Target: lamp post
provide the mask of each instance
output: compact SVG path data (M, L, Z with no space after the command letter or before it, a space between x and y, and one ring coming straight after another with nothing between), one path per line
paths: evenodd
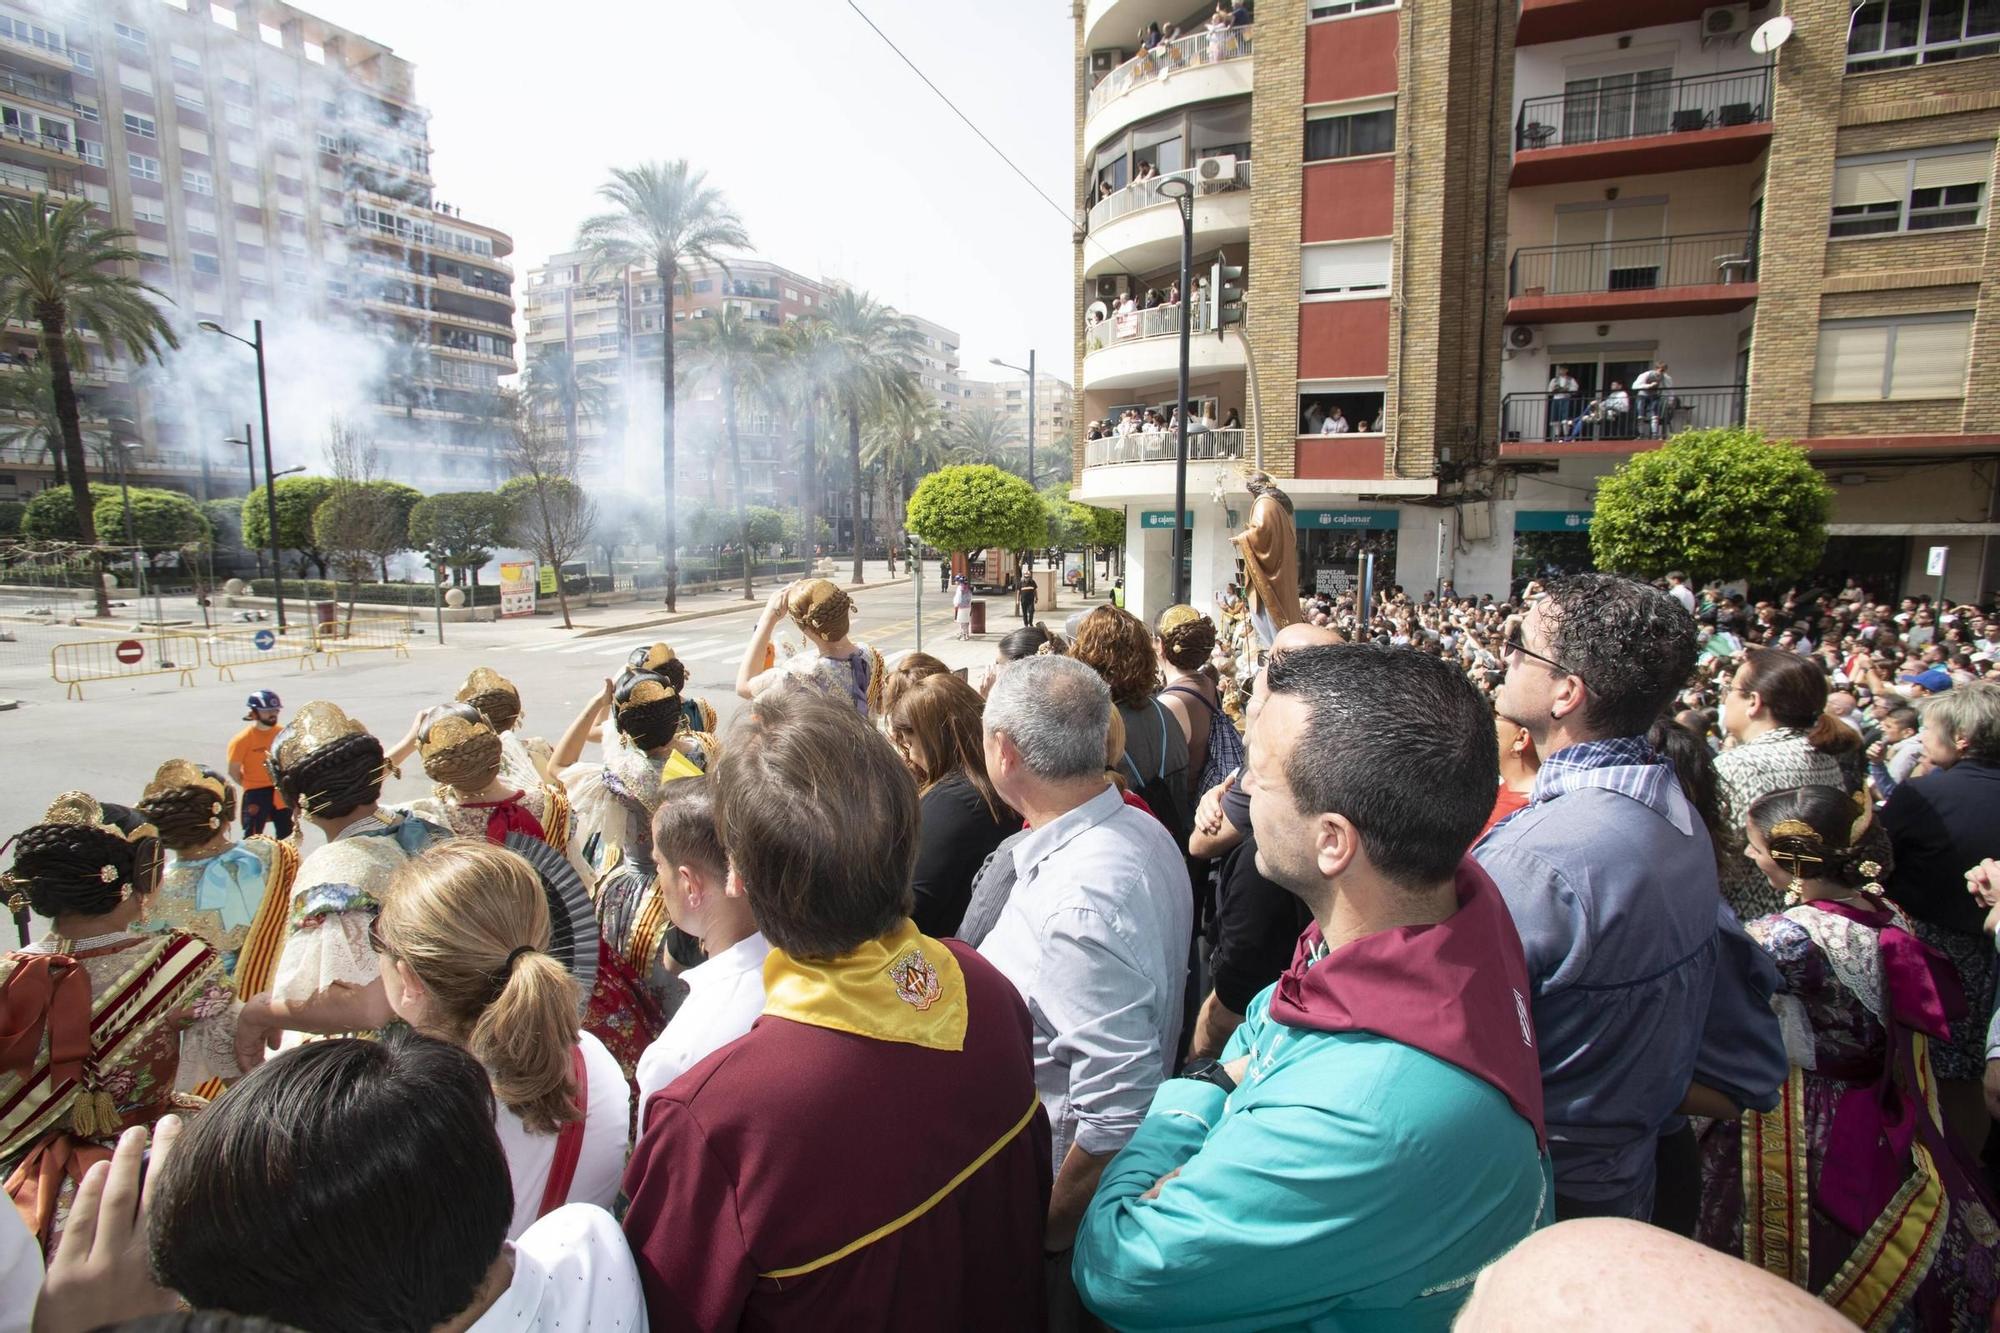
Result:
M143 602L146 588L139 547L136 540L134 522L130 505L126 455L128 451L141 447L138 442L114 441L113 446L117 461L125 535L133 566L137 594Z
M1037 422L1036 413L1036 351L1030 348L1027 367L1017 366L995 357L990 359L990 364L1003 368L1022 372L1027 378L1027 479L1031 489L1035 488L1035 476L1034 453Z
M243 437L225 437L223 442L245 448L249 474L249 488L245 495L254 494L257 487L257 475L255 449L255 439L251 424L246 422Z
M1177 203L1182 225L1182 241L1180 257L1176 421L1175 513L1173 535L1173 584L1175 605L1187 603L1189 594L1186 567L1188 520L1186 505L1189 411L1188 392L1192 301L1193 183L1183 176L1170 176L1160 181L1155 193Z
M272 456L269 421L268 394L262 319L253 320L253 339L246 339L223 328L216 321L204 320L198 323L199 329L227 337L253 349L256 358L264 464L267 481L267 516L273 563L274 592L278 629L283 634L286 623L281 562L279 558L279 527L275 493L276 476Z

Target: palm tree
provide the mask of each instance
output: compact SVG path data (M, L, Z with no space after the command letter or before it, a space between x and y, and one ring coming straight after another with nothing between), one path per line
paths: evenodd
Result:
M862 583L865 540L862 513L861 435L864 419L918 395L919 387L913 365L920 336L908 319L889 306L854 288L840 287L823 304L823 315L832 333L837 371L831 385L831 399L845 418L848 431L848 460L852 475L853 582Z
M55 485L67 486L63 439L55 398L53 382L45 362L31 361L22 369L0 374L0 413L13 419L0 422L0 448L18 448L25 462L47 456L53 463ZM87 446L96 451L102 467L110 441L104 430L96 423L80 422Z
M130 274L140 255L122 244L135 233L100 225L90 217L90 201L78 198L56 207L44 193L0 208L0 317L38 325L42 363L47 367L80 541L94 547L97 541L73 367L88 364L82 332L94 332L107 355L123 355L136 362L162 357L162 347L178 347L178 341L156 301L168 301L164 294ZM108 599L101 579L95 580L97 615L109 615Z
M742 559L744 600L753 600L751 547L747 522L737 413L742 400L759 392L772 361L763 330L746 317L732 302L715 311L711 317L692 322L684 346L686 371L716 385L721 396L724 430L731 470L736 526Z
M797 455L799 470L798 496L802 553L809 559L814 537L820 460L822 456L821 409L829 405L829 389L838 372L839 354L832 328L825 320L816 317L797 320L776 330L769 338L773 355L772 372L766 382L766 393L774 408L793 417L798 426Z
M727 272L723 252L747 248L750 242L742 223L717 189L706 184L705 172L692 169L684 158L613 170L611 180L598 191L613 208L585 220L579 231L579 247L591 253L593 267L622 273L631 267L651 268L661 288L665 314L662 322L665 605L674 611L677 597L675 438L676 385L673 304L684 264L706 264Z
M566 443L572 454L578 447L579 420L603 417L611 402L611 387L598 363L577 363L568 342L542 345L529 362L522 393L529 408L546 417L560 416L564 423Z
M921 396L896 403L875 418L865 435L863 461L892 483L899 517L907 511L909 497L918 478L947 465L968 460L938 402L928 397Z
M978 406L959 417L953 424L957 445L973 462L991 464L1007 471L1022 472L1025 455L1023 439L1006 417L989 407Z

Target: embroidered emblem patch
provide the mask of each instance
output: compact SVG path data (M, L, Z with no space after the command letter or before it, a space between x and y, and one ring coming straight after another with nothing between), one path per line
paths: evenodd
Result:
M911 949L893 964L889 973L899 998L920 1011L925 1011L941 997L941 981L936 971L926 960L919 949Z

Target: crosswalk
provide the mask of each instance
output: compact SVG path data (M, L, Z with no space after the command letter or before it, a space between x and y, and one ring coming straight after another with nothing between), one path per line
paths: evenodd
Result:
M612 636L537 643L494 643L487 651L584 658L611 663L623 662L632 651L662 640L671 644L678 658L692 666L698 664L734 666L739 660L750 635L746 627L676 636L669 625L656 635L631 638ZM916 621L913 615L857 627L856 634L882 652L893 652L910 646ZM950 632L952 623L948 605L942 612L924 616L926 634L933 636Z

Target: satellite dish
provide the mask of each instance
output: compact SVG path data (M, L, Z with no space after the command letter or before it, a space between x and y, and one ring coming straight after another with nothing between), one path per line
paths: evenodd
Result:
M1785 44L1793 33L1795 25L1791 18L1781 15L1764 22L1753 32L1749 44L1753 52L1760 54L1770 54Z

